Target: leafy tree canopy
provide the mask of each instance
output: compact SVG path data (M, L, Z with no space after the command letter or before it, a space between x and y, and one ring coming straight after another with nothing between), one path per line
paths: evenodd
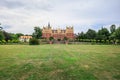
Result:
M42 29L39 27L34 27L34 32L32 36L37 39L40 39L42 36Z
M110 26L110 32L113 33L114 33L116 29L116 24L115 26L114 24Z
M120 27L118 27L115 32L115 35L117 39L120 39Z
M110 34L107 28L103 28L98 31L98 35L104 40L108 39Z
M5 39L4 35L2 31L0 31L0 41Z
M86 37L89 39L95 39L96 35L96 31L91 29L89 29L86 33Z

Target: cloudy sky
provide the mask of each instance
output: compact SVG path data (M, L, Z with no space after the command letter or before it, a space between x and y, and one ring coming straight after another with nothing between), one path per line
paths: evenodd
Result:
M0 0L0 23L2 24L1 26L8 32L19 33L30 34L33 32L34 26L40 26L41 28L44 26L46 26L50 21L51 26L55 29L59 27L60 28L64 29L67 26L74 26L74 30L76 34L77 33L81 31L85 31L90 28L93 29L97 30L101 28L103 26L108 27L112 24L116 24L118 27L120 24L120 0Z

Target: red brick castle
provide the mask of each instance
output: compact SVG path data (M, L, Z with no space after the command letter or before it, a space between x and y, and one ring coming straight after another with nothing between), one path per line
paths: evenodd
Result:
M74 39L74 32L73 27L69 26L70 27L66 27L66 29L59 29L61 28L56 29L52 29L52 26L51 28L50 24L47 25L49 26L43 27L42 32L42 37L48 39L50 38L48 37L52 37L57 40L58 39L59 39L63 40L65 36L66 37L69 39Z

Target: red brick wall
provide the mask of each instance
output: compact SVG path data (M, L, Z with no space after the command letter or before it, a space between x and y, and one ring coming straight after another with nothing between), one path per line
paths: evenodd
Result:
M43 33L42 36L43 38L47 38L51 37L51 34L49 33Z
M51 35L50 33L43 33L42 36L44 38L50 39L48 38L52 36L54 39L64 39L64 37L70 38L74 38L74 34L72 33L67 33L66 35L64 34L55 34Z

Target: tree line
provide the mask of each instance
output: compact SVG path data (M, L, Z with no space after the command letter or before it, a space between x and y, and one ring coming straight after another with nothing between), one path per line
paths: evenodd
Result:
M19 33L15 33L17 34L13 33L9 33L4 30L3 31L3 26L2 28L0 23L0 44L4 43L2 44L9 43L18 43L19 41L19 37L23 35L25 34Z
M77 34L75 38L75 41L84 42L88 42L101 43L105 43L112 44L110 43L115 44L120 44L120 25L119 27L115 27L117 26L113 24L113 25L110 26L109 31L107 28L103 27L97 31L96 31L92 29L88 29L87 32L83 32L82 30L82 32ZM13 33L9 33L4 30L3 31L3 26L2 28L0 23L0 43L8 43L6 42L10 43L8 42L14 43L18 43L19 41L19 37L25 35L21 33L15 33L17 34ZM42 30L39 26L35 26L37 27L34 27L34 32L32 33L32 37L36 39L41 39L42 37Z
M86 33L82 32L77 34L76 39L77 41L82 42L89 42L104 43L111 43L116 44L120 43L120 27L116 28L116 24L115 26L114 24L110 26L110 30L108 30L108 29L103 27L97 31L96 31L92 29L88 29L88 31Z

